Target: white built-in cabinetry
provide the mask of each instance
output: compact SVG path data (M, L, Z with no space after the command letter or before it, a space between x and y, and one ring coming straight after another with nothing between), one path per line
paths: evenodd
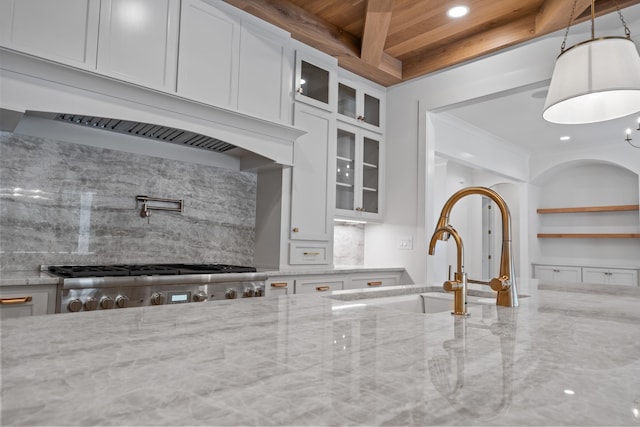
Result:
M638 271L630 269L608 268L582 267L582 281L585 283L608 284L613 284L633 286L638 286Z
M10 0L0 2L0 46L144 87L180 96L216 107L220 107L283 124L291 124L291 111L293 54L288 33L222 2L209 2L202 0L64 0L57 1L39 0L21 1Z
M534 268L534 277L542 281L559 281L577 283L582 282L582 272L580 267L548 265L536 265Z
M304 103L332 112L336 112L337 94L337 62L325 56L314 53L310 50L302 46L298 45L295 55L295 78L294 82L295 92L295 101Z
M180 0L100 0L100 20L98 42L97 69L99 73L118 79L156 89L175 92L178 51L178 30L180 22Z
M382 198L383 180L382 169L384 143L382 135L345 123L339 122L337 127L336 150L336 176L335 180L336 190L336 217L340 218L366 220L376 220L382 218Z
M385 94L382 88L376 87L370 82L366 82L359 78L351 74L352 77L347 77L343 75L339 76L337 110L339 120L379 133L383 133L385 124ZM348 73L342 70L342 75Z
M335 187L336 192L335 207L336 218L351 220L380 221L383 219L384 193L384 151L385 147L384 134L385 99L384 90L342 69L339 74L337 110L336 164Z
M406 284L402 282L403 271L393 271L375 272L371 271L357 272L342 272L338 271L334 274L314 274L310 273L293 276L278 276L270 277L266 282L266 296L272 296L294 294L305 294L326 295L332 291L352 289L366 289L387 286L392 286Z
M285 123L290 122L290 110L292 63L292 54L287 33L260 23L252 17L239 14L236 8L220 3L215 5L201 0L182 0L177 85L177 93L182 96L209 104L238 111L273 121Z
M614 285L639 286L638 277L638 270L631 268L616 268L562 265L546 265L540 264L534 266L534 277L541 282L556 282L579 283Z
M24 59L23 53L36 58L49 69L57 63L83 70L79 78L101 96L101 84L118 85L119 90L135 89L155 98L166 95L172 118L188 113L179 108L184 99L189 111L235 111L237 116L261 118L253 122L291 126L307 132L293 144L293 151L276 152L281 164L259 171L258 189L270 197L260 197L256 223L256 257L259 268L307 265L333 265L333 221L339 204L339 217L380 221L383 217L383 182L385 89L338 68L336 59L292 39L288 33L222 1L200 0L24 0L0 1L0 43L3 53ZM336 185L336 167L345 160L353 167L355 179L351 186ZM348 132L353 140L351 154L336 156L336 139ZM135 110L135 101L116 97L115 101ZM253 134L238 136L250 147L255 142ZM109 114L113 109L100 105L93 114ZM253 164L242 164L249 169L270 163L259 159ZM189 115L187 120L201 126L201 115ZM30 104L56 105L29 98ZM49 111L56 113L85 113L81 111ZM62 110L68 109L69 101L65 99ZM266 140L270 147L275 147L273 141ZM2 107L21 109L20 105Z
M56 285L27 285L23 286L0 286L0 318L4 319L18 317L24 317L47 314L52 314L55 312L56 290Z
M16 50L82 69L95 70L98 48L98 35L101 4L100 0L59 0L55 1L39 0L3 0L0 4L0 45Z
M294 164L292 173L291 227L290 240L329 241L333 230L331 226L332 222L327 207L330 203L328 199L330 191L329 158L334 141L335 129L335 121L330 113L301 103L296 103L294 110L294 126L307 132L298 138L294 152Z

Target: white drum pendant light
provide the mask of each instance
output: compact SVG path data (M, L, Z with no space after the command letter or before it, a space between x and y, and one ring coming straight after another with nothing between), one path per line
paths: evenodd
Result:
M564 51L567 33L562 45L562 51L556 62L544 108L543 118L550 122L564 124L579 124L600 122L626 116L640 111L640 56L620 11L618 12L625 29L626 37L607 37L595 39L594 34L594 18L595 13L594 0L592 0L591 10L592 32L591 40L577 44Z

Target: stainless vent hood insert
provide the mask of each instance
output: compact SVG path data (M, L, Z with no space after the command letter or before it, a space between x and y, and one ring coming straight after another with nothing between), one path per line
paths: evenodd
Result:
M59 121L106 131L129 135L197 148L220 153L221 154L237 147L219 139L196 133L171 127L157 125L116 119L69 114L57 114L54 119Z

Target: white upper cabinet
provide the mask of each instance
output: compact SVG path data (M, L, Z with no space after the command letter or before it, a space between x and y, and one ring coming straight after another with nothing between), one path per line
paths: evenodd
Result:
M85 69L95 70L96 62L100 8L100 0L2 0L0 4L0 44L6 47L58 62Z
M152 88L175 91L175 85L177 62L180 0L102 0L101 6L97 69L101 73L122 80Z
M241 112L273 121L290 124L291 118L293 56L293 51L289 44L289 35L285 33L277 34L271 29L267 30L243 21L241 30L238 93L238 108Z
M337 111L339 120L359 126L372 131L382 133L384 129L385 105L385 95L384 91L373 86L373 83L368 83L352 79L343 78L341 77L338 84L338 92Z
M335 213L337 218L364 220L381 220L383 216L383 175L384 141L381 135L346 123L338 123L337 128L336 148L335 191L336 195L335 204Z
M225 108L237 109L239 57L240 43L240 19L213 6L200 0L182 0L177 89L178 94L185 97Z
M330 215L329 205L331 198L329 169L333 169L329 162L331 150L335 143L335 120L334 115L316 108L302 104L296 103L294 113L295 126L307 132L296 141L294 152L294 164L292 174L291 215L291 228L290 239L295 240L329 241L332 233L332 219Z
M291 82L293 56L288 33L264 23L221 2L213 4L202 0L183 0L181 21L177 91L179 95L212 105L235 110L272 121L290 124Z
M294 78L295 94L295 100L309 104L322 109L334 112L336 111L337 93L337 62L331 58L327 58L311 54L305 50L299 48L296 52L295 79Z

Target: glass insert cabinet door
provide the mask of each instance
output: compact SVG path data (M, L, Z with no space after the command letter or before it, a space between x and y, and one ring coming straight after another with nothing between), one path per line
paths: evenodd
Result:
M342 129L338 129L337 134L337 153L336 176L336 209L353 211L355 204L355 182L356 173L355 169L356 147L356 134Z
M365 123L375 129L380 127L381 105L380 97L376 97L355 85L350 85L344 82L340 82L338 86L338 113L344 118L348 118L351 123L360 125Z
M373 219L378 218L380 198L379 186L380 182L380 163L381 141L372 132L368 132L347 124L340 124L337 131L336 170L336 213L340 216L345 216L355 218L368 218Z
M329 72L306 61L302 60L301 63L301 76L299 82L300 86L298 90L300 94L311 98L325 104L329 104Z
M361 209L365 212L374 213L378 213L379 189L379 141L370 138L364 137L363 142L362 182L361 192L362 200Z

